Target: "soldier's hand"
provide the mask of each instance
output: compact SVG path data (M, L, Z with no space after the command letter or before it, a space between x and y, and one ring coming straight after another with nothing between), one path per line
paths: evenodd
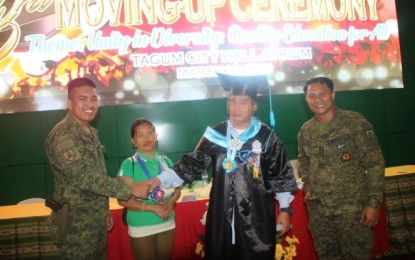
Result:
M305 195L304 200L307 200L310 196L311 198L311 192L307 192Z
M148 181L144 181L142 182L137 182L132 185L132 188L131 193L134 197L139 198L148 198L150 193L152 190L152 186L150 182Z
M106 220L107 226L107 230L108 232L112 230L114 226L113 218L111 213L109 210L108 213Z
M365 207L363 211L361 216L360 223L365 226L370 228L374 227L377 223L379 218L379 210L374 208L369 207Z
M309 200L309 201L318 199L314 194L309 191L305 194L304 200L307 201L305 200Z

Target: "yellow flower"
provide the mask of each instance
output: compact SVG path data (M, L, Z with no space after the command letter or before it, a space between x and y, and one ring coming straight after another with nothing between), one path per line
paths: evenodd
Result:
M296 244L299 244L299 240L295 236L291 237L287 236L284 241L282 241L279 243L277 242L276 246L275 259L278 260L292 260L296 255L297 257L296 248ZM277 241L280 241L280 239L277 239ZM283 244L285 241L284 245Z
M200 241L199 241L196 246L195 252L198 256L199 254L201 258L204 258L205 254L204 250L203 249L203 243Z
M280 260L281 260L283 255L285 254L285 250L283 248L281 244L276 244L275 259Z
M297 255L296 252L296 247L295 245L291 245L285 248L286 254L291 256L295 256Z
M295 244L293 243L299 244L299 242L298 238L294 236L292 237L287 236L285 239L289 244Z

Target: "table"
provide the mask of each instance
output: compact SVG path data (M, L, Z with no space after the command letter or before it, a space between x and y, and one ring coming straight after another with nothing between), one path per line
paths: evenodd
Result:
M4 206L0 208L0 259L33 258L56 258L57 250L51 243L47 222L47 217L50 213L50 209L39 203L35 204ZM204 233L205 227L201 222L207 209L207 195L196 189L199 194L198 200L178 203L175 210L176 214L176 229L173 253L173 260L201 259L195 252L196 245L199 240L199 236ZM313 242L308 229L308 216L304 201L304 192L298 191L293 202L292 229L288 234L290 236L294 235L299 238L300 243L297 247L297 259L313 260L317 259L314 251ZM114 220L114 229L108 233L108 259L113 260L118 259L127 260L132 258L126 226L121 221L122 208L115 199L110 198L110 207ZM381 218L375 229L375 239L374 256L388 250L388 245L385 211L383 206L381 213ZM183 190L181 197L189 195L189 191Z
M199 236L203 234L205 229L204 225L200 221L203 217L204 213L207 209L206 204L209 200L197 200L199 201L178 203L175 210L176 214L176 225L175 238L173 250L173 255L172 259L178 259L182 260L189 259L200 259L195 252L196 245L199 240ZM130 247L129 238L127 234L127 226L122 223L121 219L122 209L110 211L113 213L114 222L115 226L113 230L108 233L108 260L115 260L121 259L125 260L132 260L133 258Z
M38 203L32 204L6 206L0 207L0 260L11 259L27 258L36 259L56 259L57 257L58 250L52 243L49 232L49 227L47 223L48 216L50 215L51 210L42 203Z
M49 232L49 227L47 223L51 210L42 203L33 203L35 204L13 205L0 207L0 259L32 258L33 259L57 259L58 249L52 244ZM176 206L176 229L175 242L173 251L174 259L197 259L194 249L199 239L199 235L204 233L205 227L200 221L203 217L207 209L208 196L209 191L202 188L201 182L195 184L194 192L189 192L189 190L183 190L182 195L179 201L188 195L192 195L197 194L197 201L178 203ZM121 216L123 207L119 206L116 199L110 197L109 205L114 221L114 228L108 234L108 259L123 259L121 260L133 259L130 248L129 239L127 232L127 226L122 223Z
M204 233L205 226L200 223L207 208L208 199L203 199L195 201L178 203L175 208L176 218L176 232L172 259L188 260L197 259L202 259L195 253L196 245L199 240L199 236ZM301 189L296 195L292 203L293 213L291 218L293 227L286 235L291 236L296 235L300 243L297 247L297 255L296 259L305 260L317 260L318 258L314 250L313 241L308 228L308 215L306 207L304 203L304 194ZM129 245L129 239L127 233L127 228L121 221L121 210L112 211L114 219L115 227L109 234L109 239L108 260L115 260L120 259L129 260L133 259ZM375 244L372 254L374 257L381 254L389 249L385 210L385 204L382 204L380 218L378 224L374 227ZM186 190L182 191L187 194Z
M400 255L412 253L415 253L415 165L403 165L405 166L387 167L385 173L385 199L387 207L386 210L388 218L387 221L389 233L390 249L385 255Z
M204 234L205 228L201 221L203 218L207 208L209 189L205 190L200 187L201 183L196 183L193 193L187 189L183 189L181 195L175 208L175 219L176 225L175 236L172 259L178 259L182 260L193 259L201 259L195 252L196 245L199 240L199 236ZM133 260L132 252L131 252L127 226L121 221L122 208L111 210L113 215L114 223L114 229L108 233L108 259L111 260ZM194 201L182 202L183 198L188 198L188 195L196 195L198 199Z

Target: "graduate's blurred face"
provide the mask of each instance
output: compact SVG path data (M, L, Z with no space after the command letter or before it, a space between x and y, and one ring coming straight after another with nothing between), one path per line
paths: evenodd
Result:
M243 129L247 128L250 124L251 118L255 113L257 108L257 104L250 96L244 95L230 95L228 99L228 111L232 125L235 128L239 129Z
M144 123L139 125L135 128L135 131L134 136L131 140L133 144L136 148L136 150L147 155L152 156L153 156L156 148L157 136L157 135L154 128L150 124Z

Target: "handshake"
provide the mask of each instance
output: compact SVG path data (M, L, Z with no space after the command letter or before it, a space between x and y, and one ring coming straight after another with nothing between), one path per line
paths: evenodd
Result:
M158 178L154 178L149 180L140 182L136 182L134 183L133 179L129 177L120 176L116 178L120 180L121 180L127 184L131 189L131 195L137 198L148 198L152 192L156 191L160 184L160 180Z

